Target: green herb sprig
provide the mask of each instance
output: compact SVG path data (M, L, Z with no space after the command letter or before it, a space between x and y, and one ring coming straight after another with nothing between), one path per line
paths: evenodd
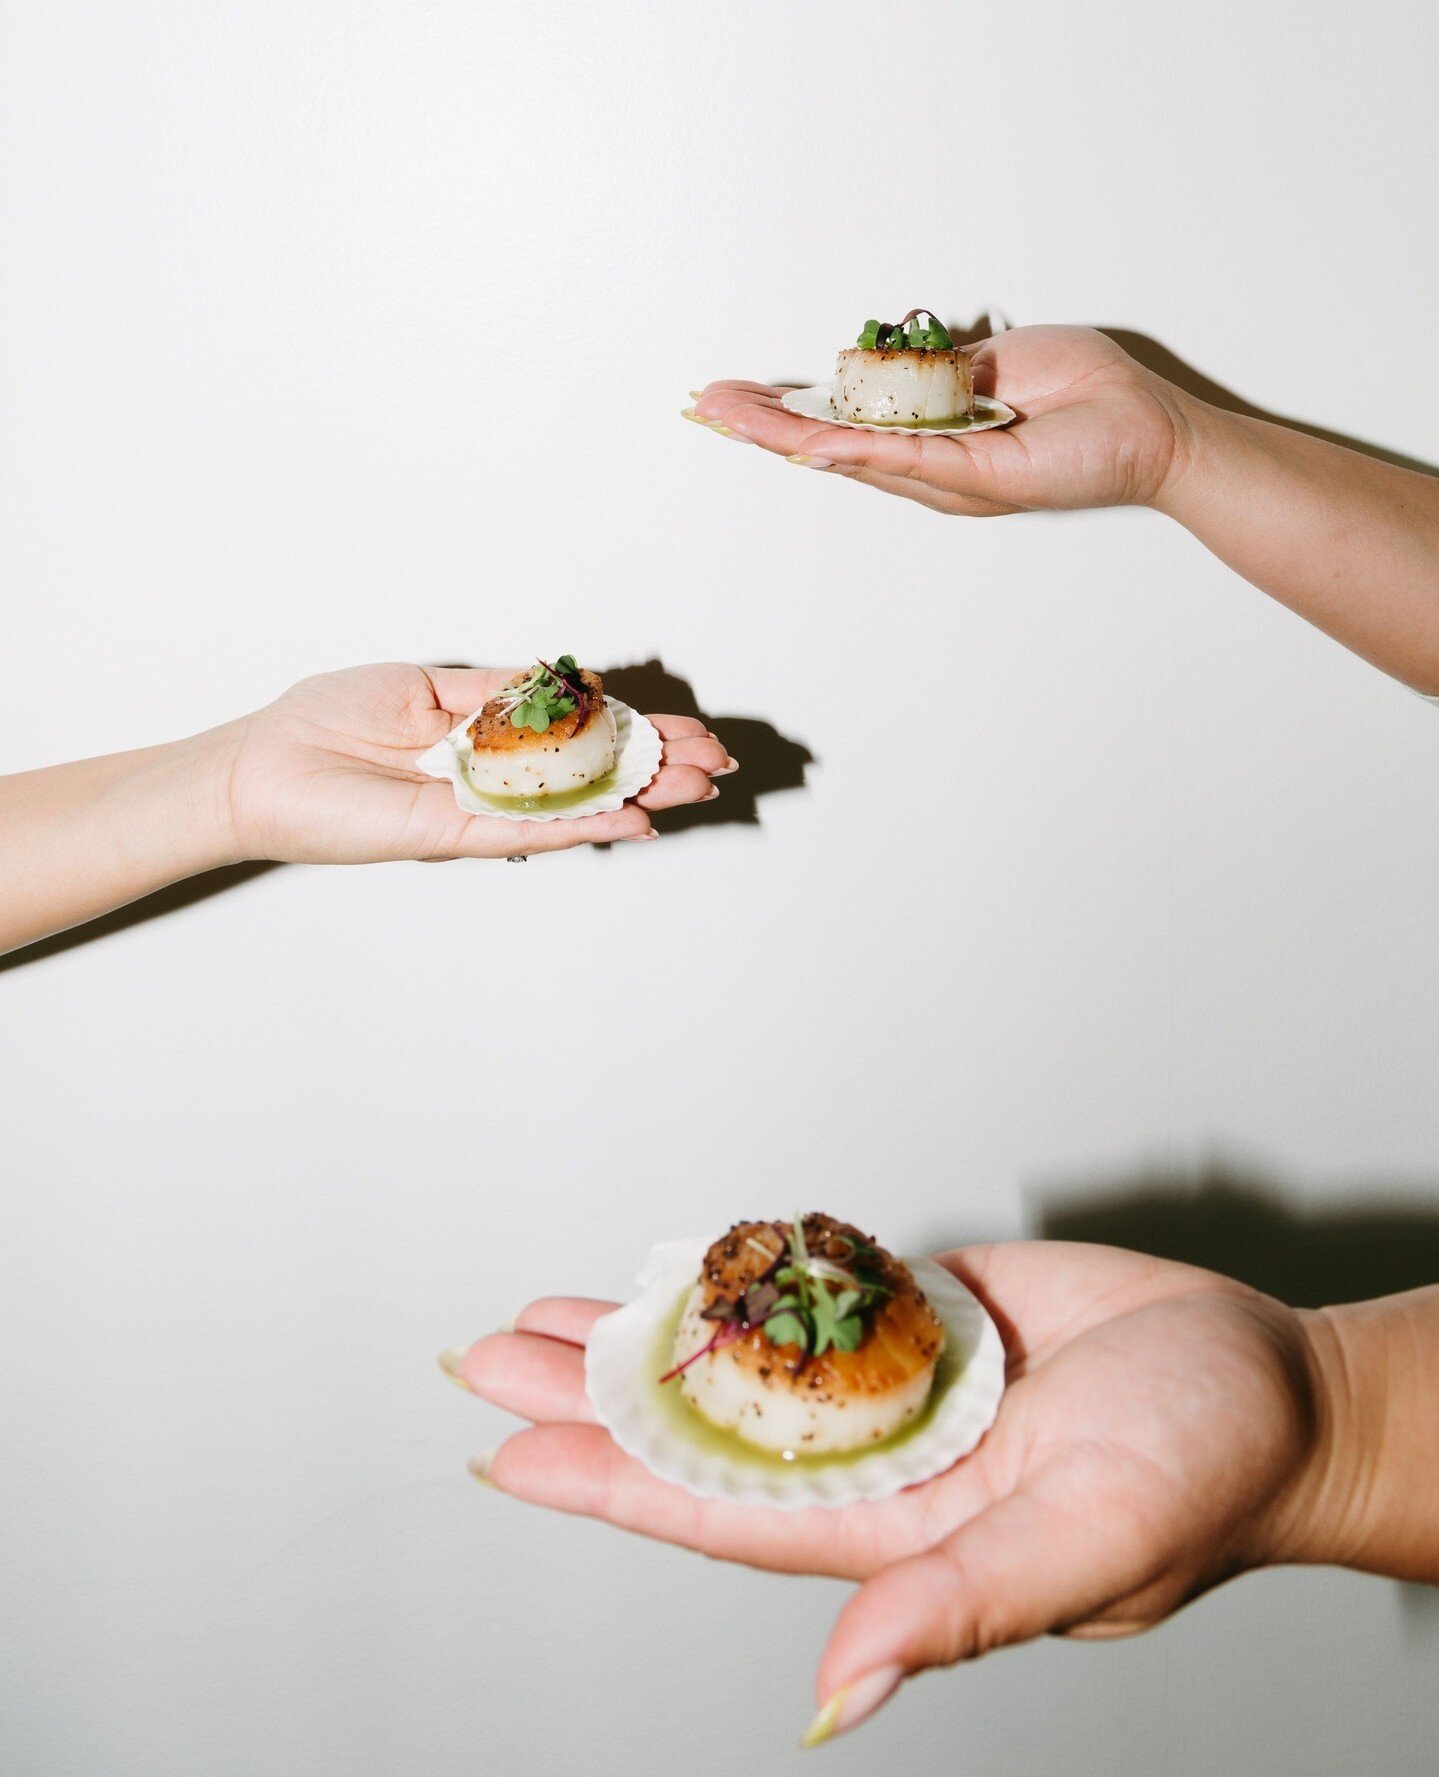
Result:
M866 321L857 341L858 346L865 349L891 350L906 349L938 351L953 349L953 342L949 333L932 312L925 309L913 309L898 323L887 323L871 319ZM927 323L921 324L919 316L927 316Z
M762 1323L767 1336L774 1345L798 1345L806 1356L819 1357L832 1347L845 1353L857 1349L864 1337L864 1315L889 1293L867 1261L875 1256L873 1248L851 1242L854 1249L846 1266L809 1254L801 1218L796 1216L787 1232L788 1260L775 1271L773 1281L780 1291Z
M523 681L511 688L507 694L509 718L513 727L544 733L555 722L574 711L585 699L586 693L574 656L565 653L552 666L541 659Z
M882 1281L877 1268L879 1254L871 1244L840 1235L850 1249L845 1265L809 1253L801 1218L797 1214L789 1226L772 1224L782 1243L776 1253L752 1238L749 1243L768 1261L767 1269L735 1300L718 1299L702 1312L702 1318L718 1325L710 1340L660 1377L661 1384L671 1381L702 1358L761 1328L774 1346L799 1345L803 1361L832 1349L855 1351L864 1338L864 1315L891 1293Z

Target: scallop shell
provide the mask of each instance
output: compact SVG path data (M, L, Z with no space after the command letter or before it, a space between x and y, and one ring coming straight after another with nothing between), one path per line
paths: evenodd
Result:
M587 1391L598 1418L621 1447L657 1475L699 1496L790 1509L881 1499L945 1471L974 1448L995 1418L1004 1388L1005 1358L999 1331L977 1298L945 1268L928 1259L905 1260L946 1329L946 1342L929 1407L915 1425L880 1447L838 1457L803 1457L787 1462L743 1445L738 1439L709 1427L687 1405L674 1383L661 1387L657 1379L668 1368L670 1339L682 1304L699 1273L708 1242L697 1240L658 1245L638 1278L644 1292L637 1299L595 1323L584 1361Z
M475 712L416 760L416 768L433 778L448 779L453 785L456 802L465 813L512 820L543 822L578 818L619 809L648 785L660 767L663 743L657 730L646 717L610 696L604 699L616 721L616 765L604 779L564 798L564 807L546 808L542 800L531 807L518 808L479 793L471 786L466 769L473 751L467 730L479 712Z
M1014 410L994 398L976 394L973 399L973 413L968 419L958 419L950 426L894 424L876 424L839 418L831 406L832 382L808 388L789 390L781 398L781 406L796 415L840 427L878 432L941 437L954 436L1007 426L1018 417Z

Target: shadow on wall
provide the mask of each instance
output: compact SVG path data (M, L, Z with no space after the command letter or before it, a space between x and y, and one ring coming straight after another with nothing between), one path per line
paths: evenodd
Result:
M702 710L689 683L666 670L659 659L604 671L606 687L635 708L696 717L717 732L742 769L722 782L722 795L715 802L656 812L652 822L661 833L672 834L691 828L759 824L758 798L779 791L805 787L805 767L815 761L806 746L781 734L772 724L753 717L711 715ZM252 862L217 870L176 884L85 924L0 957L0 973L33 963L212 898L283 866L265 862ZM609 853L611 846L594 848Z
M722 780L718 800L654 813L653 824L661 833L670 834L690 829L734 824L755 825L759 822L758 799L777 792L805 788L805 768L816 760L804 743L785 736L770 723L755 717L709 713L701 708L689 682L668 671L658 658L640 664L605 669L602 675L606 689L636 709L696 717L717 734L740 764L739 772Z
M1114 1245L1211 1269L1234 1277L1296 1306L1313 1307L1380 1296L1439 1282L1439 1182L1432 1196L1365 1192L1362 1202L1313 1206L1294 1201L1269 1179L1218 1164L1198 1175L1163 1171L1143 1172L1112 1184L1079 1188L1042 1196L1031 1219L1042 1237Z
M216 870L175 884L81 926L57 934L0 957L0 973L36 962L170 913L179 911L242 885L282 866L265 862L251 862Z
M1098 329L1148 369L1201 400L1224 411L1277 424L1291 430L1350 449L1384 463L1433 476L1439 475L1438 466L1341 433L1312 425L1261 409L1196 370L1155 339L1134 330L1106 326Z

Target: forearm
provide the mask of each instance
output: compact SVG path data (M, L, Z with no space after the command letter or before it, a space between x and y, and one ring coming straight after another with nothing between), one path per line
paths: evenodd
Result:
M226 784L235 735L227 728L161 746L0 778L0 953L98 916L183 878L237 861L229 828Z
M1320 1412L1312 1488L1294 1525L1295 1558L1336 1563L1397 1578L1439 1584L1439 1285L1380 1300L1324 1310L1308 1317L1316 1360Z
M1420 691L1439 695L1439 479L1402 469L1268 422L1235 416L1176 392L1180 437L1174 468L1155 502L1245 578L1378 667Z

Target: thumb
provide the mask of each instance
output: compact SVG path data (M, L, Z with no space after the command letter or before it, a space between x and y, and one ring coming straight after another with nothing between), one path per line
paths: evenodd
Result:
M1139 1583L1106 1532L1091 1520L1026 1492L1012 1495L977 1515L932 1549L882 1570L861 1587L843 1610L822 1660L817 1690L823 1701L808 1743L845 1731L872 1715L908 1675L971 1658L999 1646L1023 1641L1083 1618Z

